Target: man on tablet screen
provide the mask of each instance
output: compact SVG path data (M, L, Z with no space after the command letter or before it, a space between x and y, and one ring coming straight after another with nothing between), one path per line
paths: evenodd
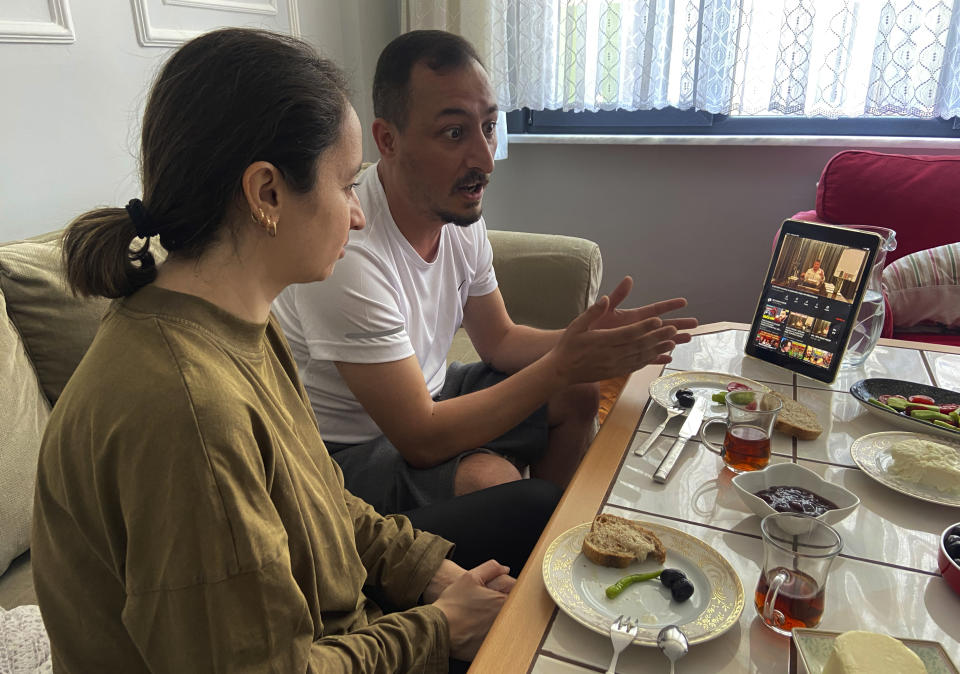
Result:
M820 267L820 260L815 260L812 267L805 271L803 277L804 284L816 287L818 290L822 288L825 282L825 276L824 272Z

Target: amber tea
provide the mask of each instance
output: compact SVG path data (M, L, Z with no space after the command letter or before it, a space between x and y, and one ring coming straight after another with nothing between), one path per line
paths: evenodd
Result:
M700 428L700 439L703 447L720 455L724 463L725 468L738 473L763 469L769 464L771 451L770 438L778 413L782 407L782 401L772 394L759 391L745 390L732 393L725 396L727 419L714 418L709 420ZM723 445L715 445L706 438L706 428L715 423L724 423L726 427Z
M722 455L724 462L728 467L736 472L743 472L763 469L768 465L771 453L770 444L770 437L764 429L748 425L729 426L724 438Z
M755 604L759 614L764 617L764 604L772 579L785 577L774 599L772 618L775 627L788 632L796 627L809 628L817 626L821 620L824 608L824 588L819 586L811 576L799 571L778 567L762 573L755 592Z

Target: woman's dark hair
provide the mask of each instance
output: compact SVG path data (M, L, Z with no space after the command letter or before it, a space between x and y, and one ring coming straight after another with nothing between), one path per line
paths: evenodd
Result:
M376 68L373 85L373 104L375 116L391 122L401 130L406 127L408 111L409 82L413 66L422 62L435 72L442 72L462 67L474 61L484 66L473 46L465 39L455 34L439 30L416 30L401 35L389 43L380 54Z
M77 217L64 234L63 253L67 279L76 295L122 297L155 280L156 268L148 239L138 249L131 246L145 219L170 255L194 260L219 237L230 206L240 202L242 173L254 161L272 162L293 190L308 192L315 183L318 157L338 140L348 103L346 79L338 67L300 40L264 31L245 29L221 29L198 37L180 47L163 66L150 93L144 113L140 165L143 188L142 207L97 209ZM137 227L131 218L131 210L139 222Z

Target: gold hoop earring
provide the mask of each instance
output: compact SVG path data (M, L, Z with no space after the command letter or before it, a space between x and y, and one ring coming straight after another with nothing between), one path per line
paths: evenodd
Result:
M271 238L275 238L277 235L277 221L267 219L264 226L268 234Z

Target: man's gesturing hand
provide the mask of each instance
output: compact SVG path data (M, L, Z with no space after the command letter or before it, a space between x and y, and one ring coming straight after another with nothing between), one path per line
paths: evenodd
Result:
M690 334L678 332L696 327L697 321L691 318L661 320L660 315L687 306L684 298L670 299L634 309L618 309L617 305L625 299L632 286L632 280L627 276L609 296L603 297L571 323L550 355L555 360L559 374L568 384L597 381L626 374L650 364L667 364L671 359L669 353L678 344L689 342Z
M506 597L504 590L513 585L500 578L509 572L508 568L491 559L483 564L465 572L442 592L434 605L445 613L448 621L451 643L451 657L463 660L472 660L491 626Z

